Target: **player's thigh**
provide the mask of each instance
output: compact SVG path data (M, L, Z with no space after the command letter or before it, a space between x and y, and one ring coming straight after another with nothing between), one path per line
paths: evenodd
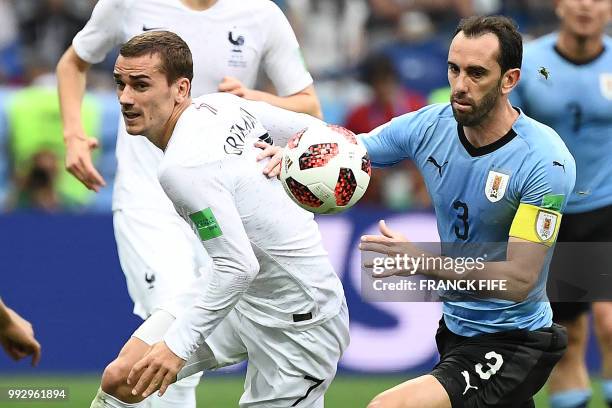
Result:
M564 328L557 325L535 331L517 330L490 334L468 338L456 336L442 325L436 337L441 355L440 361L431 373L442 385L450 398L453 408L493 406L507 407L526 406L535 394L542 388L556 363L560 360L567 347L567 339Z
M240 334L248 350L249 362L245 383L245 392L240 400L240 407L321 407L323 402L322 398L335 376L339 359L349 343L348 318L348 311L345 304L340 313L333 318L319 325L303 330L270 328L259 325L243 317Z
M135 304L134 312L145 319L154 309L184 289L198 275L198 271L207 258L195 235L184 221L178 215L168 212L148 210L120 210L113 213L114 228L120 262L126 278L129 293Z
M368 408L450 408L451 404L450 399L445 389L435 377L431 375L426 375L405 382L394 387L380 394L373 399L368 406Z
M211 335L206 340L196 351L186 363L184 367L179 373L177 377L179 380L198 372L206 370L213 370L242 362L248 358L247 350L238 332L240 323L235 310L231 310L228 314L215 329Z

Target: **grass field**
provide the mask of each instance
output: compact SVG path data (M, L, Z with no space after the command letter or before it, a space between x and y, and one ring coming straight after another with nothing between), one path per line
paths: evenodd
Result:
M12 402L7 399L5 395L0 396L0 408L40 408L44 407L57 408L88 408L100 381L96 376L36 377L18 377L0 376L0 388L4 394L7 387L64 387L68 389L69 396L68 401L56 402L38 402L26 401ZM378 393L403 381L403 377L380 376L376 377L353 376L341 376L336 378L326 396L326 408L342 408L365 407L372 397ZM207 408L225 408L236 407L242 390L242 378L237 376L211 376L202 381L198 389L198 407ZM601 395L600 385L596 382L594 398L589 408L605 408ZM541 392L536 398L537 407L547 407L545 393Z

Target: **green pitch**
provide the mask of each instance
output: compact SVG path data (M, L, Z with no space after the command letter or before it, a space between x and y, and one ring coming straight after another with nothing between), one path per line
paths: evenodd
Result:
M5 395L0 396L0 408L88 408L91 401L99 385L99 379L94 376L70 376L62 377L54 376L18 377L0 376L0 388L4 394L7 387L21 388L26 387L64 387L68 389L69 397L68 401L58 402L34 402L30 401L10 402ZM349 407L354 408L365 407L373 396L405 380L405 377L373 376L338 376L332 385L326 396L326 408L342 408ZM227 408L236 407L242 390L242 378L235 376L211 376L202 381L198 389L198 407L207 408ZM605 408L602 398L600 384L596 382L594 398L589 408ZM547 407L545 393L541 392L536 399L536 407Z

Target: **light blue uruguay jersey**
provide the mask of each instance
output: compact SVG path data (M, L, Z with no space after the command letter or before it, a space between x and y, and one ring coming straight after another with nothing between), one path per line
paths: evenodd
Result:
M566 147L555 131L521 113L508 134L492 144L477 148L470 144L463 131L454 118L450 104L435 104L397 118L361 138L367 149L373 164L378 167L391 166L405 159L414 161L423 175L436 212L438 232L442 242L468 248L477 243L507 243L511 226L520 204L542 207L546 197L553 195L568 195L572 190L575 179L575 162ZM534 330L552 325L552 313L546 294L546 282L552 249L550 250L537 282L527 299L521 303L498 299L478 299L464 295L461 302L444 297L443 314L448 328L457 335L469 336L515 329ZM535 225L529 225L529 231L535 231Z
M585 212L612 205L612 37L604 37L605 50L598 57L588 63L575 64L564 57L554 48L559 34L553 33L527 44L524 52L522 77L513 95L513 103L533 118L553 128L562 138L575 159L577 167L577 177L574 191L569 200L566 212L571 213ZM548 78L541 72L543 67L548 72Z

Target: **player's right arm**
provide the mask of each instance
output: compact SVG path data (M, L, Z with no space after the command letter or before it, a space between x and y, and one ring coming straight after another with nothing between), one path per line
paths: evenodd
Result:
M187 167L175 165L161 171L159 179L164 190L181 214L189 217L197 230L202 244L213 261L212 271L193 282L191 287L198 287L190 308L181 312L164 337L164 341L173 353L186 361L207 338L221 321L235 306L259 271L259 265L235 204L234 191L239 188L227 167L236 165L235 161L227 161Z
M98 146L98 141L94 138L88 136L85 132L81 115L81 108L86 86L86 77L91 64L101 62L109 51L120 42L121 18L119 18L126 9L128 1L116 0L100 0L96 5L90 19L84 28L75 37L72 44L60 59L56 69L64 139L66 147L66 169L90 189L96 191L105 185L105 181L93 165L91 151Z
M405 159L412 159L420 138L428 127L432 125L437 117L440 105L431 105L420 110L395 118L366 134L357 135L359 141L364 144L373 165L377 167L391 166L400 162ZM265 129L270 130L270 134L276 145L285 146L289 137L296 133L272 131L282 123L287 123L286 129L300 130L313 123L313 119L309 121L292 112L286 113L281 108L276 111L270 111L261 107L253 107L258 110L253 113L260 119ZM282 150L275 147L265 148L260 156L260 160L266 157L271 158L262 171L269 177L277 177L280 173L280 163L282 155Z
M87 135L84 129L81 114L81 107L86 85L86 75L91 65L80 58L72 46L64 53L57 66L58 90L59 94L64 140L66 147L66 156L65 163L66 169L91 190L97 191L105 185L105 181L93 165L91 151L98 147L98 141L94 138Z

